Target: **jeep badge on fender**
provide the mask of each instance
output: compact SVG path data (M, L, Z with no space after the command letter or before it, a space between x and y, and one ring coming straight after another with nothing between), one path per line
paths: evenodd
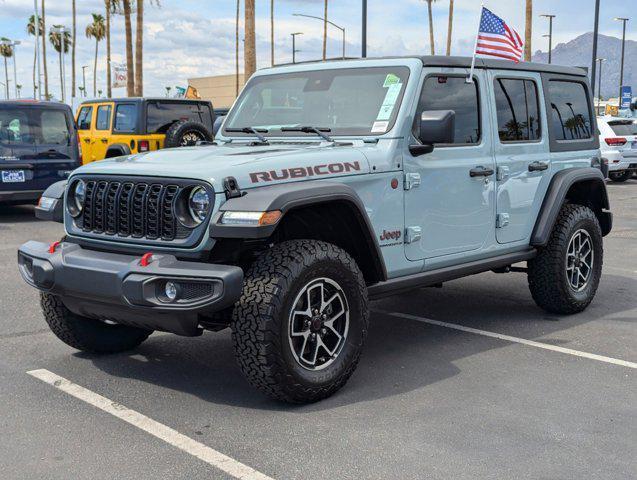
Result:
M134 349L156 330L190 337L230 328L238 363L248 382L270 397L293 403L315 402L336 393L355 371L369 328L369 300L490 270L526 272L532 297L540 308L559 315L581 312L594 300L603 267L603 237L611 231L612 217L600 163L597 127L586 72L578 68L477 59L472 77L470 57L407 57L298 64L261 70L248 81L217 135L214 143L134 154L83 166L73 172L66 184L55 184L44 193L40 210L64 222L66 237L45 242L32 241L20 246L18 260L23 280L41 291L43 315L56 336L76 349L100 354Z

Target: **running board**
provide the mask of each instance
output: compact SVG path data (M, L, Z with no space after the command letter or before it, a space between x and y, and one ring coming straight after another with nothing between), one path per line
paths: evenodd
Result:
M393 279L377 283L368 287L368 294L371 299L376 299L414 289L424 287L430 286L471 275L480 273L507 266L534 258L536 254L536 249L530 249L525 251L506 254L459 265L442 268Z

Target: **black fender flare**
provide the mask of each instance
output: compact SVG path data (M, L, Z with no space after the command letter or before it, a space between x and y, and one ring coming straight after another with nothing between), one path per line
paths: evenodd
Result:
M356 192L347 184L328 182L318 182L311 184L304 182L263 187L247 190L242 196L228 199L221 207L212 219L210 233L211 238L267 239L271 236L287 213L297 208L333 202L342 202L351 207L365 236L365 241L374 260L375 266L383 279L387 278L387 272L375 233L362 201ZM250 211L263 212L276 210L282 211L281 219L275 225L259 226L237 226L225 225L218 223L225 211Z
M116 143L118 144L113 144L108 146L106 152L106 157L104 158L111 158L113 157L109 157L109 152L114 151L116 151L120 154L115 156L120 156L127 155L131 154L131 149L129 145L122 143Z
M49 198L53 200L52 206L47 209L44 208L39 205L35 207L35 217L41 220L58 222L59 223L63 223L64 206L64 196L68 180L63 180L52 184L45 190L41 196Z
M591 207L597 216L604 236L612 230L612 214L608 211L610 206L604 177L600 169L591 168L571 168L558 171L551 180L535 224L530 243L533 246L542 247L547 245L552 230L562 207L567 200L575 200L575 203L582 203Z

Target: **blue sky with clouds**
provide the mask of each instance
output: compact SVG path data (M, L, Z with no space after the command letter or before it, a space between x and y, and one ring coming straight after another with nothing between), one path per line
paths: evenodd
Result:
M236 4L234 0L161 0L161 8L147 6L145 36L145 94L163 94L165 86L184 85L190 77L230 73L234 72L234 20ZM429 44L426 3L420 0L369 0L368 52L369 56L429 53ZM294 17L293 12L321 16L323 12L323 0L275 0L275 53L277 62L289 62L291 58L291 33L297 31L305 33L298 39L299 61L320 58L322 42L322 23L316 20ZM549 31L546 20L538 16L543 13L555 13L554 33L555 43L564 42L592 29L594 13L594 0L534 0L533 51L547 49L547 41L541 36ZM32 95L33 38L26 35L26 22L33 9L33 0L0 0L0 36L23 41L17 51L18 80L23 86L23 95ZM453 54L471 55L480 4L475 0L455 0ZM361 13L359 0L330 0L328 17L347 29L347 56L360 56L360 27ZM87 65L87 85L92 85L92 69L95 44L83 36L92 12L103 13L103 0L77 0L78 16L78 34L77 51L78 81L81 82L81 65ZM621 36L621 25L612 17L630 17L635 10L636 0L603 0L600 15L600 33ZM259 66L269 66L269 0L257 0L257 53ZM523 34L524 28L524 0L487 0L484 4ZM446 40L448 0L438 0L434 4L435 47L442 53ZM47 25L58 24L71 25L71 0L47 0ZM123 18L117 15L113 21L113 61L124 62ZM58 58L49 49L48 61L51 90L55 93L59 92ZM328 56L339 56L341 49L341 33L331 26L328 32ZM105 88L105 47L103 42L100 46L98 65L98 88ZM629 22L628 38L637 40L637 14L633 22ZM67 60L67 74L70 75L70 54Z

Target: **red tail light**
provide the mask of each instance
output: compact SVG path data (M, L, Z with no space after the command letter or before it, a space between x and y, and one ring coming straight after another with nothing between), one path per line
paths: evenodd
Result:
M139 152L145 152L149 151L149 141L147 140L140 140L138 143L139 148L138 149Z
M621 146L626 144L627 143L627 139L622 137L612 137L610 138L605 138L605 142L610 146Z

